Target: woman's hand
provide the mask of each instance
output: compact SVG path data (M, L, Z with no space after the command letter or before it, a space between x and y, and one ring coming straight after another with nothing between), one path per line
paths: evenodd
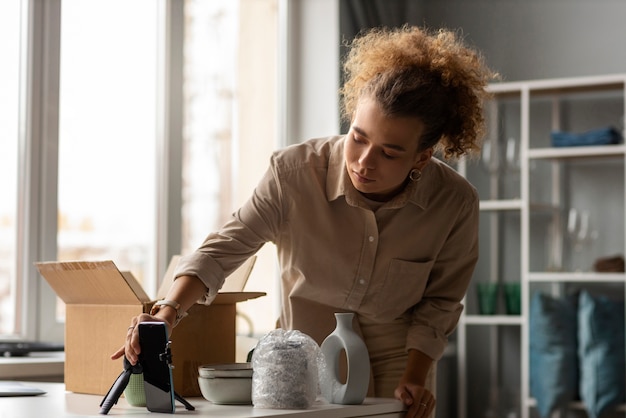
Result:
M427 389L422 386L408 382L403 379L395 390L394 395L397 399L401 400L408 408L405 418L428 418L434 409L436 404L436 401L432 393Z
M125 344L119 349L111 355L111 359L115 360L125 355L128 361L133 365L137 363L139 354L141 350L137 325L142 322L165 322L168 327L168 333L172 330L176 321L178 310L169 305L163 305L155 314L154 316L144 313L133 318L127 331ZM185 312L201 297L207 292L207 289L201 280L194 276L179 276L173 283L165 299L178 303L181 312Z
M409 349L406 370L394 392L394 396L405 404L408 408L405 418L429 418L435 407L436 401L432 392L425 387L429 371L433 365L433 360L425 354L420 351L413 349Z
M139 335L137 325L142 322L164 322L168 325L168 330L171 330L171 324L162 318L161 318L144 313L136 317L132 318L131 323L127 331L125 344L114 353L111 355L111 359L115 360L125 355L128 361L133 365L137 363L141 348L139 341Z

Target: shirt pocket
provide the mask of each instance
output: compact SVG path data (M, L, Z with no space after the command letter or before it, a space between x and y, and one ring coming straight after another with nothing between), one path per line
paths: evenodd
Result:
M416 304L422 299L434 261L417 262L393 259L390 263L384 282L377 297L377 303L380 314L398 316Z

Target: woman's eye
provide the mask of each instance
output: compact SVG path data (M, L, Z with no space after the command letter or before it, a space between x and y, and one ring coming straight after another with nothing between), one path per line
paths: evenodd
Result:
M399 157L397 156L388 154L384 149L380 151L383 157L383 158L391 160L396 159ZM354 143L361 144L365 144L368 142L357 135L353 135L352 139Z

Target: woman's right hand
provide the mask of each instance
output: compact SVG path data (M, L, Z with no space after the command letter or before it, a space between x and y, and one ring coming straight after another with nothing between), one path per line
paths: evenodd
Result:
M141 351L141 347L139 341L138 324L142 322L163 322L167 324L168 330L171 330L171 324L162 318L144 313L131 319L131 324L128 328L128 330L125 343L116 352L111 355L111 359L115 360L123 356L125 356L132 366L138 362L138 357Z
M177 309L168 304L164 304L154 315L144 313L132 318L130 325L127 332L125 344L119 349L111 355L111 359L115 360L125 355L128 361L133 365L137 363L139 354L141 350L137 325L142 322L147 322L149 321L166 323L169 335L176 322L176 318L179 313ZM197 276L179 276L173 283L165 299L171 301L178 301L180 312L185 312L208 291L203 282Z

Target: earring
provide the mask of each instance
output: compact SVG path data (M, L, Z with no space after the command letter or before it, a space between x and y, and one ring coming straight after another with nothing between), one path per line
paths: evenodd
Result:
M418 182L421 178L422 174L420 170L416 168L415 168L410 171L409 176L410 180L414 182Z

